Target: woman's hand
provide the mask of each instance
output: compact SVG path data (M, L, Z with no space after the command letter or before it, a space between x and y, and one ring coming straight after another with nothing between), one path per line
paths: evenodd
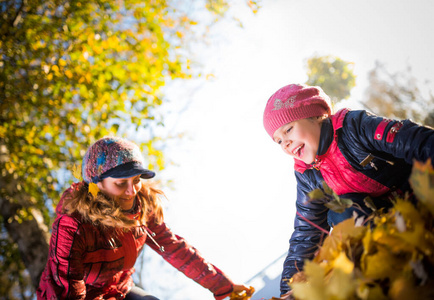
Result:
M233 287L233 292L240 294L242 291L246 291L247 294L250 290L250 288L245 285L238 285L234 284Z
M233 290L230 296L230 300L245 300L250 299L255 290L253 287L248 287L245 285L238 285L234 284L233 286Z

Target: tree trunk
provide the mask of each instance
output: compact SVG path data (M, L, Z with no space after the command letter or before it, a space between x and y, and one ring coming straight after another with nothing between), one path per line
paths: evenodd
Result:
M15 217L18 211L24 208L22 205L12 202L11 200L0 197L0 212L4 218L4 224L9 234L13 240L18 246L19 251L26 268L30 275L34 287L36 288L39 284L39 280L47 260L49 248L49 234L47 226L44 223L41 213L35 209L29 209L29 213L31 213L32 217L28 217L24 220L17 220Z

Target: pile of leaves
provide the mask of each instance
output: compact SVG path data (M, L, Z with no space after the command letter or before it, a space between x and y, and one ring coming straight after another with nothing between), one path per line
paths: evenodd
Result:
M415 195L418 201L410 201L407 196L397 197L393 200L395 206L386 212L374 210L370 217L362 222L353 218L343 221L333 228L331 234L326 237L323 244L312 261L306 261L303 271L296 274L289 283L292 289L294 298L299 300L310 299L326 300L333 299L361 299L366 300L373 299L377 300L386 299L434 299L434 171L430 161L423 163L415 162L410 180ZM346 200L342 201L336 198L334 203L345 206L349 204Z

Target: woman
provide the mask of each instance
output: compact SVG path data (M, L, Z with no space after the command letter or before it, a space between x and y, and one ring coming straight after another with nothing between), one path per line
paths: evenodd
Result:
M56 209L57 216L52 228L48 262L42 275L37 293L38 299L134 299L153 300L157 299L134 285L132 278L135 262L145 243L156 251L167 261L184 274L212 292L216 299L223 299L233 291L240 292L249 290L246 286L234 284L223 272L213 265L205 261L199 253L182 238L172 233L164 222L160 197L163 193L144 180L154 177L155 173L144 168L144 159L137 145L127 140L115 137L106 137L99 140L89 148L84 157L82 165L83 182L74 184L64 192Z

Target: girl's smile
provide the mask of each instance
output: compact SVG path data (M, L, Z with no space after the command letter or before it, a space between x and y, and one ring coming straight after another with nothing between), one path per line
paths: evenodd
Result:
M286 124L277 129L273 135L273 138L275 142L281 145L283 151L296 159L301 160L307 164L313 163L315 159L318 150L321 130L321 121L316 118L308 118L294 121Z

